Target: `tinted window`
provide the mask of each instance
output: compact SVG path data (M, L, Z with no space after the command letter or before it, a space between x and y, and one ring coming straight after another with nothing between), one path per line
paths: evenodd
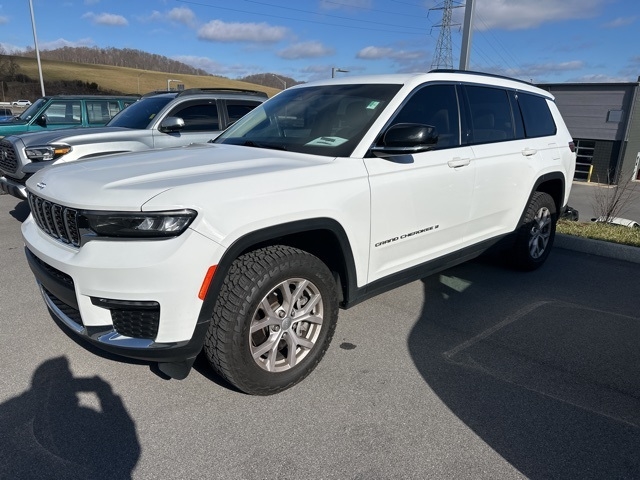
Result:
M512 113L507 91L502 89L496 88L473 86L465 86L469 106L471 125L471 143L485 143L510 140L515 138Z
M459 145L459 121L457 97L454 85L432 85L424 87L413 94L392 121L392 125L400 123L416 123L434 126L438 134L438 141L435 148L441 148Z
M138 129L145 129L155 117L175 96L159 96L157 97L146 97L134 103L117 114L107 125L111 126Z
M179 107L169 114L172 116L184 119L185 126L181 130L182 132L211 131L219 130L218 114L215 102L207 104L199 104Z
M261 103L259 102L241 101L237 101L227 100L226 103L227 110L229 121L229 123L233 123L248 113Z
M106 124L119 110L119 105L117 101L99 100L91 100L85 102L87 110L88 122L90 124Z
M555 135L556 131L556 126L548 106L545 98L539 96L518 92L518 100L524 123L526 137L538 137Z
M57 124L74 125L78 125L82 123L81 107L81 103L78 99L77 101L55 101L50 104L45 111L44 114L47 118L47 124L55 125Z

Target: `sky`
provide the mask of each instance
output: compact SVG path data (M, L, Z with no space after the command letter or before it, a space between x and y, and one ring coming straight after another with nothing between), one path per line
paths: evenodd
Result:
M32 0L39 50L69 46L130 48L167 56L217 75L235 79L258 73L270 73L305 81L336 76L429 71L433 65L443 21L443 0L59 0ZM636 82L640 74L640 0L475 0L475 5L469 69L506 75L536 83L587 82ZM0 45L7 54L35 47L29 0L0 0ZM459 68L465 0L454 0L450 29L451 61L454 68Z

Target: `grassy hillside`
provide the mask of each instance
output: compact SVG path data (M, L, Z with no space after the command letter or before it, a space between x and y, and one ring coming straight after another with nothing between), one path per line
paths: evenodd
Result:
M229 88L240 88L264 91L271 97L280 90L279 89L213 76L203 76L175 74L121 67L42 60L42 69L46 87L46 82L66 80L68 81L79 80L83 82L96 83L102 90L133 94L142 94L155 90L167 90L167 79L176 79L181 81L186 88L210 87ZM20 73L27 75L33 79L38 85L38 92L40 92L37 63L35 59L20 57L13 57L20 68ZM171 87L175 89L178 82L171 82Z

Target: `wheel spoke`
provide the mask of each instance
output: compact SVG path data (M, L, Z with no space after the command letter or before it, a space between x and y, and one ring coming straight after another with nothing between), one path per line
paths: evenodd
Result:
M295 322L306 321L322 325L322 316L316 315L309 312L312 312L317 304L322 300L321 294L317 294L312 296L305 306L299 310L296 311Z
M261 303L262 309L266 316L264 319L257 321L253 322L250 327L250 333L253 333L269 326L276 325L280 325L280 318L278 318L275 312L265 297Z

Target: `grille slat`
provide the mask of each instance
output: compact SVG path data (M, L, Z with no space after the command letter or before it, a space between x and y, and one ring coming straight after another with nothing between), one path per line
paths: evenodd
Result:
M0 169L7 173L16 173L18 168L18 163L16 153L13 147L12 143L6 140L2 140L0 143Z
M39 228L53 238L66 244L70 244L76 247L80 247L80 234L77 219L78 211L43 199L29 192L28 199L32 214Z

